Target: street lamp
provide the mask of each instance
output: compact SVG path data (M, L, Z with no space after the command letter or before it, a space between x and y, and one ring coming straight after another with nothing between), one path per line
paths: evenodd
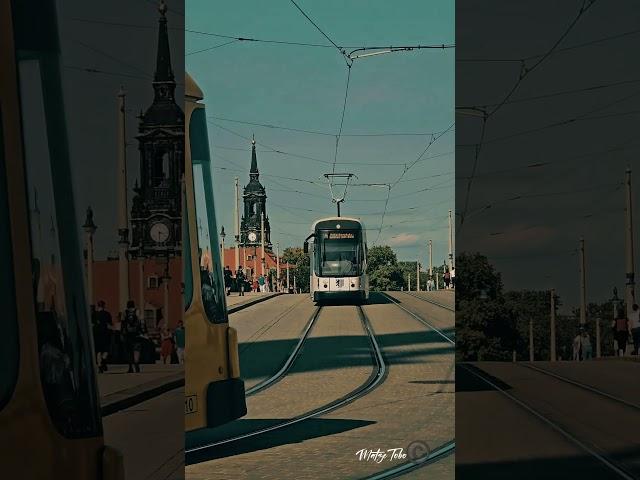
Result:
M222 226L220 234L221 242L221 257L220 261L222 266L224 267L224 242L226 235L224 228L224 226Z

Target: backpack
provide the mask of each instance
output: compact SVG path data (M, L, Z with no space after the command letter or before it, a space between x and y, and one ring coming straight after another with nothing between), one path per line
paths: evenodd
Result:
M129 335L136 335L141 331L140 323L135 312L135 311L127 309L125 312L125 316L123 324L123 328L125 333Z

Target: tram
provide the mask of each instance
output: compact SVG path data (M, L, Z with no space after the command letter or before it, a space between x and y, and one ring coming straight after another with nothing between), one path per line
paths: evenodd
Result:
M318 220L312 225L312 232L304 243L304 252L309 253L310 261L310 292L314 302L321 303L325 301L346 299L361 303L368 301L369 297L369 281L367 273L367 253L366 230L363 223L359 219L342 217L331 217Z
M124 479L123 459L119 452L104 445L88 307L86 302L72 186L60 72L59 44L54 1L20 1L0 0L0 178L0 325L0 461L2 478L67 479L74 480L99 478L107 480Z
M229 326L223 280L212 187L212 167L210 158L203 93L191 77L186 73L185 86L185 167L183 209L184 318L186 337L185 360L185 428L189 442L189 432L204 428L214 427L240 417L246 414L244 383L240 377L237 331Z

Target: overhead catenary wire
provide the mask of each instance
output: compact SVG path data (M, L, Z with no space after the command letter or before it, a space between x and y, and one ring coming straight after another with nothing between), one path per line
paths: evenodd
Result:
M519 77L511 88L503 98L494 106L490 109L486 109L475 107L474 109L482 113L482 123L480 137L480 141L475 146L474 157L471 175L468 180L463 205L463 210L458 213L460 220L458 232L462 229L469 206L473 182L478 166L479 162L487 126L487 121L491 118L509 101L511 97L518 89L522 83L528 76L548 59L557 49L561 42L565 39L588 10L594 5L597 0L584 0L578 12L573 20L552 45L544 54L534 57L539 59L530 67L527 67L526 60L521 61L520 73Z

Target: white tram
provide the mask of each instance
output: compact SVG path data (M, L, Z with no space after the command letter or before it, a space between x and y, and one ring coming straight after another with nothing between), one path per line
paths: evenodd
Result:
M367 273L367 253L366 230L362 222L356 218L338 217L331 217L318 220L312 225L312 234L305 240L304 251L309 253L310 259L310 291L314 301L320 303L324 301L348 299L361 303L368 301L369 295L369 281Z

